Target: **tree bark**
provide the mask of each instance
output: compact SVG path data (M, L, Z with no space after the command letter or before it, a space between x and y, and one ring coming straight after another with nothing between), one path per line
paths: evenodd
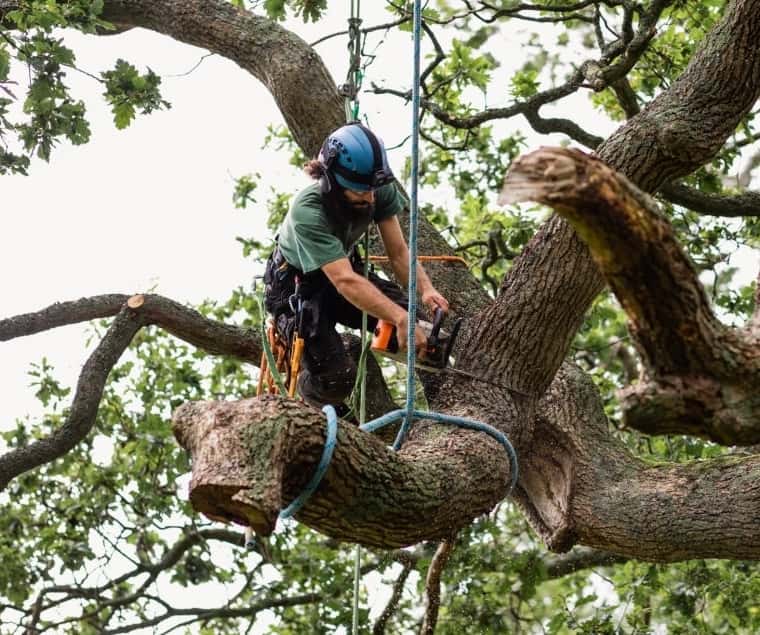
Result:
M457 432L456 452L452 452L453 440L442 425L435 426L425 443L406 443L398 453L391 450L378 438L341 421L332 462L319 487L295 518L331 537L374 547L394 548L450 536L452 531L491 509L494 501L504 497L509 483L509 465L502 447L485 434L462 430ZM280 510L297 497L311 478L322 455L326 436L325 414L312 407L280 397L265 397L233 402L200 402L185 404L174 413L174 428L178 441L193 456L193 473L189 496L194 507L213 518L248 524L259 534L268 535L273 531Z
M549 205L570 222L588 246L593 258L629 318L629 328L647 372L648 382L633 385L621 393L625 425L650 434L682 433L705 437L718 443L751 445L760 442L760 341L753 330L727 328L716 318L694 267L677 241L669 221L660 213L654 201L599 160L574 150L544 148L515 161L506 179L502 198L511 202L534 200Z

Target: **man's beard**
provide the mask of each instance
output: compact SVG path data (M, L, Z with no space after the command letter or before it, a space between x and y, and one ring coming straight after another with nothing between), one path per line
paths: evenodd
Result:
M325 197L325 205L331 218L336 222L343 226L363 221L369 222L373 218L375 210L375 206L374 202L351 202L345 197L344 190L337 188L333 188Z

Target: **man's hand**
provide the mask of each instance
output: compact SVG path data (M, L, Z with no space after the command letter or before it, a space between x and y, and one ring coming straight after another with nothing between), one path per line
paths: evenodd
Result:
M436 308L442 309L447 314L449 310L449 303L434 287L430 286L421 293L421 300L424 305L428 307L431 313L435 313Z
M403 317L396 323L396 335L400 349L404 350L407 348L408 322L408 313L405 313ZM427 345L427 337L419 325L415 325L415 347L417 355L421 356L424 352Z

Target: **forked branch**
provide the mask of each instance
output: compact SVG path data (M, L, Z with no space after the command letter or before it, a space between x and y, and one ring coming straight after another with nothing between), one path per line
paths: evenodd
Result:
M594 260L629 318L629 326L652 383L630 387L623 394L627 425L649 433L686 433L706 437L721 443L752 444L760 438L760 408L753 396L760 387L760 342L754 332L729 329L716 318L695 268L677 241L669 221L661 214L653 200L600 160L573 149L542 148L516 160L506 178L501 202L536 201L549 205L570 222L589 249Z

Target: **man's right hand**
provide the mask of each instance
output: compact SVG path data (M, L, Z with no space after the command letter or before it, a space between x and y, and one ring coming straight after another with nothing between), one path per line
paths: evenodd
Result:
M400 318L396 324L396 334L399 346L400 349L404 350L407 348L408 322L408 313L404 313L403 317ZM425 333L418 324L415 327L415 346L417 357L421 356L424 352L427 345L427 337Z

